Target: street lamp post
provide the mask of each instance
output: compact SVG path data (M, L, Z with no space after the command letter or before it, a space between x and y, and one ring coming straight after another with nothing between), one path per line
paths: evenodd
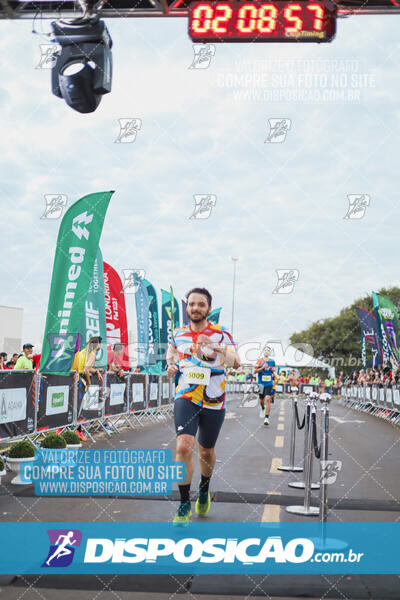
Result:
M232 305L231 326L231 335L233 336L234 315L234 308L235 292L236 272L236 264L239 259L240 258L236 257L231 256L230 258L233 262L233 280L232 301Z

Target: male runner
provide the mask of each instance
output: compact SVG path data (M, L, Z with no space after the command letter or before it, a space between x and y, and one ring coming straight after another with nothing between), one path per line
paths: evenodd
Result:
M212 297L206 288L194 288L186 294L189 324L174 330L167 354L167 373L171 378L178 374L175 396L174 417L177 436L176 453L176 460L186 462L186 481L179 486L180 497L181 501L173 523L177 525L187 525L191 516L190 487L194 468L193 453L195 437L198 430L198 446L201 477L198 497L195 507L196 513L203 516L208 513L211 501L209 490L209 485L216 459L215 446L225 415L225 397L226 367L239 368L240 362L232 337L224 327L208 322L207 317L211 310Z
M264 418L264 425L269 426L269 417L271 408L271 404L273 402L275 391L274 370L275 372L275 361L269 357L272 349L266 345L263 352L263 356L258 359L254 367L254 372L258 377L258 383L261 388L259 393L260 403L260 416Z

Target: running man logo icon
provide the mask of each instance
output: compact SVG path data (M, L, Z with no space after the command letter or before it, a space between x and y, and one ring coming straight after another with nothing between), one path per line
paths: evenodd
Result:
M58 219L62 216L63 210L67 203L67 196L62 194L45 194L44 196L46 204L44 212L41 217L41 219Z
M281 143L285 141L288 132L291 128L291 119L285 118L275 118L271 119L268 119L270 130L268 137L265 139L265 143Z
M50 546L48 554L44 562L41 566L44 567L67 567L72 563L76 547L80 546L82 539L82 532L79 530L71 530L65 529L63 530L56 529L52 530L47 530L50 542Z
M34 69L52 69L56 64L57 60L61 53L61 45L56 43L51 43L49 44L40 44L40 50L41 54L39 62Z
M350 219L354 220L357 219L361 219L365 216L366 209L370 204L370 195L366 194L351 194L346 197L348 197L349 205L348 210L346 214L342 219Z
M320 482L323 484L332 484L336 481L338 474L341 470L342 466L342 461L338 460L329 460L325 461L321 460L321 473Z
M117 138L114 143L133 143L136 139L137 133L142 127L142 119L138 118L121 118L119 120L120 130Z
M292 292L294 288L295 284L299 278L299 270L295 269L277 269L276 271L278 279L277 285L276 286L272 293L275 294L288 294Z
M210 194L197 194L193 196L195 203L195 207L193 212L189 219L206 219L210 216L212 209L216 204L216 195Z
M211 44L193 44L194 57L189 69L207 69L209 66L214 55L216 50L215 45Z
M143 269L123 269L123 274L124 278L123 285L123 290L121 290L121 293L135 293L139 290L141 283L144 280L146 271Z

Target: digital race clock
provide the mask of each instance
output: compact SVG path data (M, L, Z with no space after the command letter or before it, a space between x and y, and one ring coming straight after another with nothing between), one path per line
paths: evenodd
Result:
M189 35L193 41L201 42L328 42L332 40L336 31L336 5L333 0L307 1L295 1L275 0L271 2L258 0L254 1L203 1L197 0L189 5Z

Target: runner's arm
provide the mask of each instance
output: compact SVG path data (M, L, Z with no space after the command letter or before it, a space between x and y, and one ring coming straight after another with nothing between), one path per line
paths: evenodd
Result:
M179 356L178 353L177 349L171 344L169 344L167 351L166 357L167 367L167 373L169 377L173 377L176 373L178 370L178 368L176 364L178 361Z

